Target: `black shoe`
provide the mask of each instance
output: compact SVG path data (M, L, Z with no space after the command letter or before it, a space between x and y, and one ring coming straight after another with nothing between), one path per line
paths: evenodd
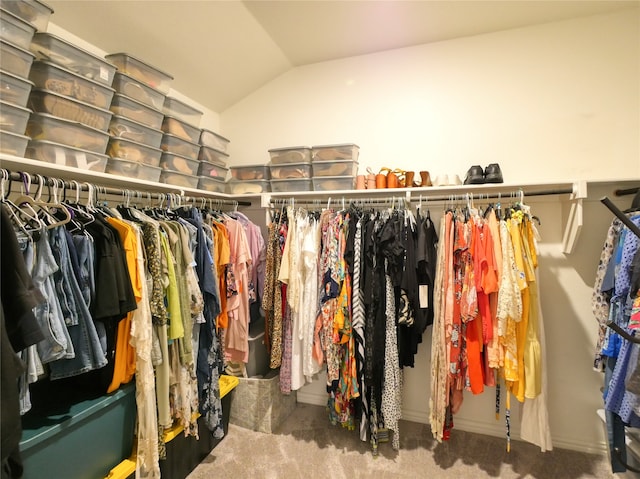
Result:
M485 168L484 173L484 179L486 183L503 183L503 178L500 166L496 163L493 164L490 164Z
M481 184L485 183L484 173L482 167L478 165L473 165L475 166L470 167L465 177L464 184Z

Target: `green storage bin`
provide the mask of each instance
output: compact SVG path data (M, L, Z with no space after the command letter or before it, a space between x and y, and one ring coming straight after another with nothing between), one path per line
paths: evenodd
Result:
M136 417L135 386L133 382L123 386L114 393L96 398L83 400L72 405L66 411L37 417L25 417L23 424L23 432L20 448L24 466L24 479L58 478L73 479L94 479L104 478L112 468L131 455L133 446Z

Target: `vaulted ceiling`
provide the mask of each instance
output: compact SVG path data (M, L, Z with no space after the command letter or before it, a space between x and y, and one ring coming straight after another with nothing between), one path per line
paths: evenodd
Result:
M473 1L451 0L442 1L366 0L359 1L305 0L292 1L188 0L157 1L153 0L45 0L54 10L51 22L108 53L126 52L174 76L173 88L210 109L219 113L278 76L297 66L462 37L584 16L629 9L629 14L638 15L639 1L565 1L561 0L507 1Z

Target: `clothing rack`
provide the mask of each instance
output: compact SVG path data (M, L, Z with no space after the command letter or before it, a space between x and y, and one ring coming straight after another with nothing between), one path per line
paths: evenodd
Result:
M49 177L37 174L11 171L3 169L0 177L4 180L9 180L9 185L8 194L11 188L11 182L15 181L25 185L29 184L40 185L40 178L44 180L43 186L62 188L63 190L68 189L80 191L93 192L96 196L99 194L119 196L129 199L167 200L172 198L176 201L188 203L198 200L206 201L218 205L245 206L251 206L251 201L242 201L223 198L213 198L205 195L199 196L198 195L188 196L182 193L161 193L148 191L134 190L101 186L86 182L69 181L54 177Z
M402 192L407 192L407 196L391 196L375 198L367 198L366 193L379 192L382 190L357 190L357 193L349 192L348 197L350 202L361 202L366 205L392 205L404 201L408 203L423 202L456 202L476 200L495 199L514 199L523 198L525 195L521 189L516 191L511 191L505 194L501 193L485 193L471 192L463 194L440 195L434 196L429 195L427 191L423 192L419 190L414 193L420 192L419 196L411 195L411 189L403 189ZM271 207L278 207L289 204L294 205L310 205L317 206L322 204L323 200L319 199L323 194L322 192L315 192L319 194L313 198L308 194L301 198L298 197L294 198L295 194L290 197L279 197L275 198L271 197L269 203ZM526 193L526 197L557 195L574 193L573 188L561 188L536 191ZM348 196L338 196L334 199L344 203ZM385 190L392 194L393 190ZM329 202L334 201L329 196ZM331 193L325 193L325 197ZM335 194L340 192L330 192Z

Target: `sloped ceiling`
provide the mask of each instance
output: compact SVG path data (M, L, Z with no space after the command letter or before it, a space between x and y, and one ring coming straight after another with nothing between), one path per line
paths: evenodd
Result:
M627 9L631 15L638 15L639 1L552 1L548 0L528 1L330 1L305 1L176 0L170 1L142 0L45 0L54 10L51 22L108 53L126 52L174 76L173 88L210 109L220 113L269 81L296 66L536 24Z

